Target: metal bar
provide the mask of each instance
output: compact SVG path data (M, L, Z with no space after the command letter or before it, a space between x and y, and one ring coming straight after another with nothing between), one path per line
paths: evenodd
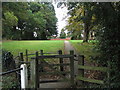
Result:
M24 68L19 68L15 69L5 72L0 73L0 77L2 75L5 75L11 73L22 70Z
M31 62L29 61L20 61L20 63L24 63L29 64Z

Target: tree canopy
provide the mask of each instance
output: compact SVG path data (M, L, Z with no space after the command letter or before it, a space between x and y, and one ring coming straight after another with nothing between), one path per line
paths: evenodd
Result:
M17 40L40 39L49 39L47 38L53 35L57 35L57 31L56 26L57 19L55 15L55 11L53 5L50 3L46 3L30 2L4 2L2 6L3 6L3 14L2 12L3 19L2 17L3 25L3 38ZM37 34L35 38L34 33L36 33Z

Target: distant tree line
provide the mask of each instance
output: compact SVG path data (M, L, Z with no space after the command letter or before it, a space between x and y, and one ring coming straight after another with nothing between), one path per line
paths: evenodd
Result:
M53 5L51 3L47 3L31 2L3 2L2 5L3 10L2 11L2 37L6 39L17 40L27 40L38 39L43 40L47 39L51 36L53 35L57 35L57 31L56 26L57 19L55 15L55 11Z

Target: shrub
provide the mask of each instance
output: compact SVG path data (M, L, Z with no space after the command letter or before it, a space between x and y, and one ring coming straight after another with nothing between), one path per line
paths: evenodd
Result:
M16 65L15 64L15 60L14 62L13 56L10 52L6 50L2 50L2 72L5 72L10 70L15 69ZM2 88L10 88L8 89L13 88L19 88L20 84L19 86L19 82L16 76L16 72L12 73L5 75L2 76Z

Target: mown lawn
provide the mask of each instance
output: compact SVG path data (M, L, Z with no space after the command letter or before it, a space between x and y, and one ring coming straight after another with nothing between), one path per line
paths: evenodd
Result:
M86 60L90 60L90 56L97 55L93 52L93 48L95 47L96 42L94 41L89 41L89 43L83 43L82 40L70 40L70 42L79 54L84 55L86 59Z
M25 53L25 50L28 49L29 53L35 53L35 51L44 50L44 52L51 52L55 53L59 50L63 50L64 46L64 41L60 40L52 40L54 41L50 40L42 40L40 41L41 40L37 41L32 40L34 41L30 40L32 41L7 41L2 43L2 48L12 52L13 55L18 55L19 52L21 52Z

